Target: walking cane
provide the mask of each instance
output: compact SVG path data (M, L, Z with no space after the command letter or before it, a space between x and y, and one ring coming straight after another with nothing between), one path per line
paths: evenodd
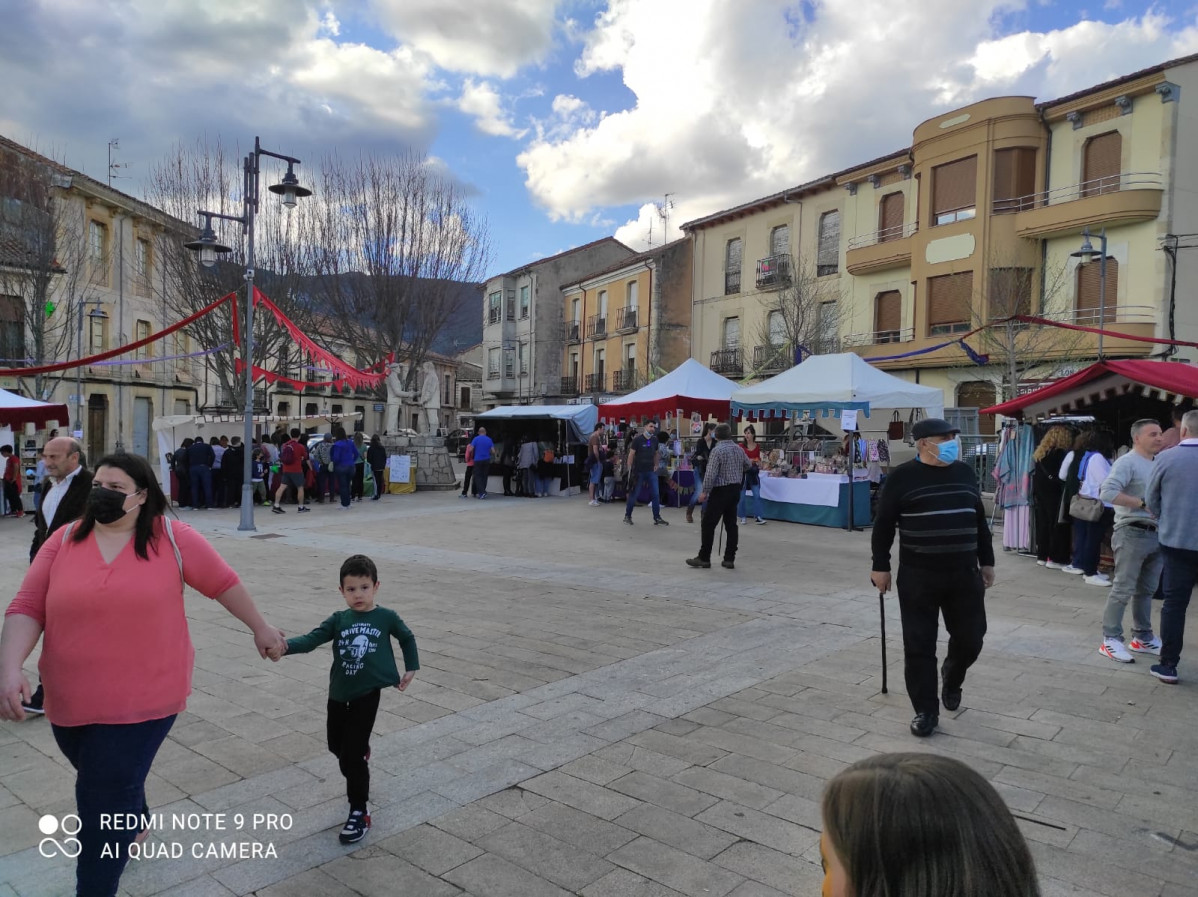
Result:
M886 631L885 624L884 601L884 593L879 590L879 604L880 614L881 636L882 674L882 683L881 690L882 694L888 694L887 679Z

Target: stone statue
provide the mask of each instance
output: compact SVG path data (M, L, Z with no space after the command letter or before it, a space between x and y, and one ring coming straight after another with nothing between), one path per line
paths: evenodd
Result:
M401 363L394 363L388 366L388 373L385 381L387 392L384 431L389 434L395 434L401 428L400 413L403 402L410 400L415 395L414 391L404 389L407 378L407 367Z
M423 408L428 435L435 436L439 428L439 413L441 405L441 401L439 377L433 362L425 361L422 367L422 380L420 394L420 403Z

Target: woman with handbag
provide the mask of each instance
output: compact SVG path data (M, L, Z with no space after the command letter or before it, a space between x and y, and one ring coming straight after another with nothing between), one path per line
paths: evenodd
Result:
M1110 578L1097 572L1103 537L1113 520L1113 507L1102 502L1099 496L1102 483L1110 472L1113 444L1110 436L1100 431L1091 431L1086 440L1086 449L1081 459L1077 474L1079 485L1078 494L1071 499L1069 507L1070 515L1082 525L1075 531L1080 537L1081 544L1075 547L1075 568L1066 568L1066 572L1080 572L1086 584L1101 587L1110 587Z
M1034 511L1037 563L1050 569L1062 569L1070 564L1070 525L1059 520L1063 488L1059 472L1071 443L1071 434L1067 427L1058 425L1050 428L1042 438L1033 455L1032 492Z

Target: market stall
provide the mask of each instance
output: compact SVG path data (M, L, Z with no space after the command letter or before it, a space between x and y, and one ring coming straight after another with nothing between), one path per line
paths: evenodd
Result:
M694 359L688 359L674 370L641 388L617 400L602 403L599 407L599 418L605 422L634 421L649 419L664 419L668 414L697 415L699 419L715 418L724 420L728 415L731 395L738 389L738 384L712 371Z
M761 478L762 501L765 518L832 526L848 526L870 520L870 485L867 465L889 459L890 428L894 414L942 416L944 395L940 389L921 386L880 371L853 353L812 356L801 364L763 382L732 393L731 414L753 419L782 418L792 421L821 419L819 424L827 430L857 434L847 440L844 454L829 460L814 453L788 453L776 471L763 471Z
M525 436L532 436L538 443L552 446L553 462L539 461L540 475L548 481L548 491L551 496L573 493L585 479L582 468L587 440L598 419L598 409L593 404L555 406L541 405L499 406L476 416L475 427L485 426L494 444L489 482L485 490L493 493L495 483L490 481L504 476L504 459L514 459L518 447Z
M36 430L64 425L70 420L66 405L41 402L0 388L0 445L10 445L18 455L24 472L23 483L26 493L32 493L35 485L34 473L38 460L40 445L34 437ZM9 509L3 495L0 495L0 513L7 513ZM26 506L32 508L32 503Z

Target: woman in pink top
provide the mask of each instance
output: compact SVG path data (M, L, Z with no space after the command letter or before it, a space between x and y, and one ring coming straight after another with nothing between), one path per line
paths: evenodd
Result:
M100 460L83 518L61 530L43 544L6 613L0 644L0 719L23 720L22 702L31 692L21 666L44 633L39 670L46 690L45 709L59 747L77 771L76 794L81 850L77 863L77 896L114 896L136 832L100 827L101 814L148 814L143 785L156 754L190 692L194 655L185 616L182 581L217 601L252 630L260 656L285 643L281 632L267 624L236 574L204 538L184 523L175 522L168 532L164 512L167 502L146 459L123 453Z

